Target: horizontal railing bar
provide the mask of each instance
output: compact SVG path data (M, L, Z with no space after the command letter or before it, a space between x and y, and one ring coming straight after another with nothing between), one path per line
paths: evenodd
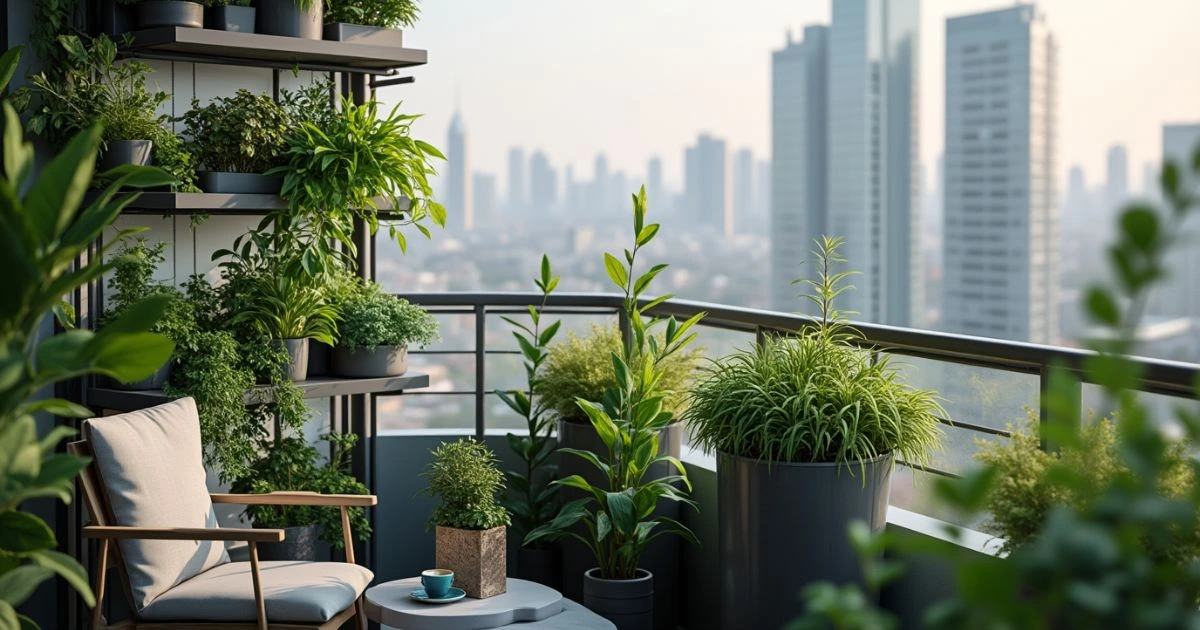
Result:
M477 350L409 350L407 354L414 355L472 355L476 354ZM521 350L484 350L485 354L508 355L521 355Z
M955 428L962 429L1009 438L1014 435L1011 431L989 427L984 425L961 421L954 421L941 417L937 417L937 421L941 424Z
M949 478L960 478L961 475L930 466L910 463L903 460L896 460L896 465L905 467L916 470Z

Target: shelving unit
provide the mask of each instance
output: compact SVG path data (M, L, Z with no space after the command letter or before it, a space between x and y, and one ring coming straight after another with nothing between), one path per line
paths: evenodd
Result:
M167 192L144 192L129 206L125 209L125 214L205 214L239 216L259 216L288 207L286 201L278 195L264 194L196 193ZM399 208L393 208L390 203L381 198L376 201L381 219L401 218L409 206L406 200ZM88 195L89 202L99 193L93 192Z

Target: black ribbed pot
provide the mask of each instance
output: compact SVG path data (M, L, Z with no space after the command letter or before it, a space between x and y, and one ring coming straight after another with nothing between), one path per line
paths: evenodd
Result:
M204 8L202 4L188 0L144 0L136 4L137 28L176 27L204 28Z
M259 560L270 561L315 561L317 555L318 525L284 527L285 537L283 542L269 543L258 543Z
M103 172L124 165L148 166L152 163L153 145L152 140L135 139L137 140L111 140L107 142L99 160L98 171Z
M653 574L643 569L637 569L635 578L628 580L610 580L599 577L600 569L596 567L589 570L584 574L584 605L597 614L612 622L618 630L655 630L655 595Z
M654 593L656 622L656 628L676 628L678 624L678 610L679 556L682 542L677 536L660 536L649 543L639 565L658 577L658 587ZM583 597L584 573L596 564L596 558L583 544L569 540L563 546L562 592L566 597L578 601ZM560 419L557 429L559 447L587 450L597 453L606 453L605 446L590 423ZM584 477L588 482L601 487L606 483L600 472L592 465L580 458L569 454L559 454L558 478L562 478L574 474ZM683 423L675 423L663 430L659 435L660 454L680 457ZM654 516L665 516L679 520L682 504L664 499L659 501ZM659 478L678 473L668 463L658 463L646 473L646 479ZM565 486L559 493L564 503L583 497L583 491ZM580 524L579 532L586 535L584 528Z
M256 26L256 7L248 7L227 5L223 6L210 7L206 17L206 28L233 32L254 33Z
M885 528L893 458L890 453L862 463L769 463L720 452L717 464L722 630L750 630L782 627L805 611L798 595L806 585L820 581L843 584L861 581L860 559L848 539L847 527L854 520L866 521L875 533Z
M323 36L323 0L316 0L310 9L302 9L297 6L297 0L256 0L257 14L256 20L257 32L263 34L321 40Z
M562 577L562 550L556 543L542 548L521 547L518 552L518 564L517 577L521 579L539 583L557 590L561 589Z

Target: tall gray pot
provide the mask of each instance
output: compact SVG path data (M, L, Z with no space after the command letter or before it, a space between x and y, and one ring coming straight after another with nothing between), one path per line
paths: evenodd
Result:
M840 584L861 580L859 559L847 537L847 525L854 520L866 521L875 532L885 528L893 460L891 453L860 464L804 463L767 463L722 452L718 454L718 506L722 630L749 630L781 627L804 612L798 593L808 584L822 580Z
M103 172L122 165L131 164L141 166L149 166L152 161L153 144L152 140L138 139L136 140L109 140L101 155L98 167L99 171Z
M319 539L317 525L309 525L283 528L285 533L285 540L277 543L258 543L258 551L260 560L279 561L315 561L317 554L317 543Z
M612 580L600 578L598 566L587 571L584 576L584 605L597 614L612 622L618 630L653 630L658 627L655 623L655 584L653 574L643 569L637 569L635 579L625 580Z
M272 344L285 349L289 356L289 365L284 368L282 375L285 379L295 382L302 382L307 380L308 365L309 361L308 356L309 338L297 339L272 340Z
M679 560L682 541L676 536L660 536L649 544L640 565L658 578L654 596L655 628L672 628L678 627L678 606ZM568 538L563 544L562 592L566 597L578 601L583 598L584 573L596 565L596 560L590 551L580 543ZM561 420L558 424L558 446L603 453L606 449L591 424ZM604 479L593 466L580 458L562 453L559 457L558 478L579 474L592 484L603 485ZM663 430L660 436L660 454L680 457L683 423L676 423ZM679 519L681 505L676 502L661 499L654 515ZM669 476L676 471L667 464L661 463L655 465L647 474L647 479ZM564 503L584 496L582 491L571 488L562 488L560 495Z
M257 11L256 20L258 33L281 36L306 38L319 40L323 38L323 0L315 0L314 6L308 9L301 9L296 4L296 0L256 0Z

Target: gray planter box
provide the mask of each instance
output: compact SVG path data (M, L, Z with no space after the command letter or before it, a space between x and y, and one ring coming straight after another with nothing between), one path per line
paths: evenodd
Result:
M206 28L234 32L254 33L256 25L256 7L228 6L210 7L206 17Z
M171 370L171 362L169 361L145 379L129 383L123 383L110 377L100 377L98 380L98 385L105 388L126 391L140 391L161 389L165 384L169 377Z
M285 379L295 382L302 382L307 380L308 362L308 338L298 339L272 340L272 344L278 347L283 347L289 354L289 365L284 370L282 375Z
M803 605L798 595L805 586L821 580L839 584L861 581L859 558L848 539L847 528L851 521L863 520L875 531L881 531L886 523L893 458L890 454L865 462L865 472L858 464L840 465L829 463L767 463L719 452L717 473L722 607L721 628L731 630L782 627L803 613Z
M209 193L252 194L278 194L282 188L283 182L282 176L253 173L243 173L208 171L197 171L197 181L200 189Z
M309 525L283 528L285 533L285 540L277 543L258 543L259 560L267 561L316 561L317 551L317 545L319 538L317 525Z
M403 48L403 30L344 23L331 23L324 26L324 39L328 40L354 43L359 44Z
M204 8L202 4L186 0L145 0L136 4L137 26L142 29L160 27L179 27L204 28Z
M366 348L349 348L338 346L333 349L331 364L333 375L350 378L378 378L403 375L407 370L407 346L378 346L374 349Z
M295 0L257 0L256 5L258 10L256 20L257 32L263 34L321 40L323 35L323 0L317 0L311 9L301 9L296 6Z
M676 628L679 624L678 614L679 554L683 543L677 536L661 536L649 543L640 566L657 576L658 587L654 593L655 603L656 628ZM583 600L584 572L597 565L594 556L583 544L570 538L562 544L563 566L561 590L566 597L578 601ZM591 424L560 420L557 427L558 446L605 453L605 447ZM597 469L575 455L559 454L558 479L577 473L594 485L601 485L605 483ZM660 436L660 454L679 457L684 424L676 423L663 430ZM681 505L676 502L661 499L654 515L680 519ZM668 476L677 472L668 464L659 463L647 471L646 479ZM563 503L584 497L583 491L565 487L559 492ZM580 524L580 533L586 532Z
M592 568L584 574L584 602L585 606L614 624L618 630L655 630L654 620L654 575L643 569L637 569L637 577L629 580L610 580L599 577L599 568Z
M98 171L103 172L124 165L131 164L141 166L149 166L152 161L153 142L149 140L109 140L99 160Z

